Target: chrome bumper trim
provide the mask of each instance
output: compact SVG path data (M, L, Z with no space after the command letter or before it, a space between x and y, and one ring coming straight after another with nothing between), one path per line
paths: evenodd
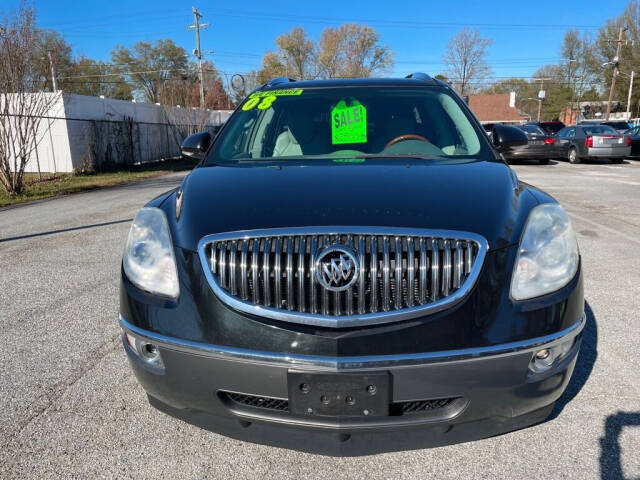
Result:
M251 350L197 342L165 336L139 328L129 323L120 315L120 325L122 329L160 346L160 347L185 353L218 358L224 360L287 366L299 366L311 369L334 370L359 370L409 366L452 361L467 361L490 357L520 354L545 348L575 337L582 331L586 323L586 317L584 312L579 321L566 329L556 333L532 339L491 346L463 349L432 352L371 356L337 357L315 356Z

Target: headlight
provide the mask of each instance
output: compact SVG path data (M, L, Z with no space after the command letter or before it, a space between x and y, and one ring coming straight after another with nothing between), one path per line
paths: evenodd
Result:
M166 216L163 211L157 208L146 208L141 209L137 214L132 224L126 245L123 261L124 271L130 281L138 287L151 293L177 298L179 294L179 289L175 257Z
M511 284L511 297L516 300L522 300L537 297L557 290L566 285L575 275L578 269L579 255L577 242L568 217L564 209L557 204L550 203L537 206L530 213L521 239Z

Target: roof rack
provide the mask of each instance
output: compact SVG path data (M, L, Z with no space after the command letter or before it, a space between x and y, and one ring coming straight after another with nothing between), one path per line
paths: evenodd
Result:
M287 77L277 77L272 79L266 83L266 86L272 86L277 85L283 83L287 83L296 81L297 80Z
M435 83L432 77L422 72L414 72L409 74L404 78L410 79L408 78L411 78L419 80L427 81Z

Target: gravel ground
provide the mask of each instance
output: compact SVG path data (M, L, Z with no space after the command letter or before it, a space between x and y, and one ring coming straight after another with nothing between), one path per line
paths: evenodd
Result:
M514 167L520 178L553 194L570 212L583 254L588 323L575 374L552 419L540 425L489 439L439 448L355 458L330 458L241 442L203 431L159 413L148 405L143 391L134 380L119 342L117 324L119 263L131 217L148 199L178 184L181 175L171 175L136 184L80 194L0 211L0 402L0 478L100 477L113 478L259 478L275 476L282 478L544 478L640 478L640 310L640 162L631 161L621 165L552 163L547 166L523 163Z

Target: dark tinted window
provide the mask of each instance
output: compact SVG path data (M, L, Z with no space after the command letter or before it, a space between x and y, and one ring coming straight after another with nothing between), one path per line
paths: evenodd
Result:
M527 133L531 134L544 135L545 135L545 133L540 127L533 125L525 125L521 126L518 126L522 129Z
M444 88L366 87L334 87L328 88L283 89L260 91L250 95L233 115L213 146L209 161L268 160L281 158L394 156L413 155L449 158L475 156L483 150L486 154L490 153L486 140L480 137L462 103Z
M540 124L540 127L545 131L552 134L557 132L564 128L564 125L560 122L544 122Z
M629 123L627 122L605 122L607 123L603 123L603 125L607 125L619 130L628 129L629 127Z
M594 125L592 126L584 126L583 129L586 135L610 134L617 134L618 132L612 127L608 125Z

